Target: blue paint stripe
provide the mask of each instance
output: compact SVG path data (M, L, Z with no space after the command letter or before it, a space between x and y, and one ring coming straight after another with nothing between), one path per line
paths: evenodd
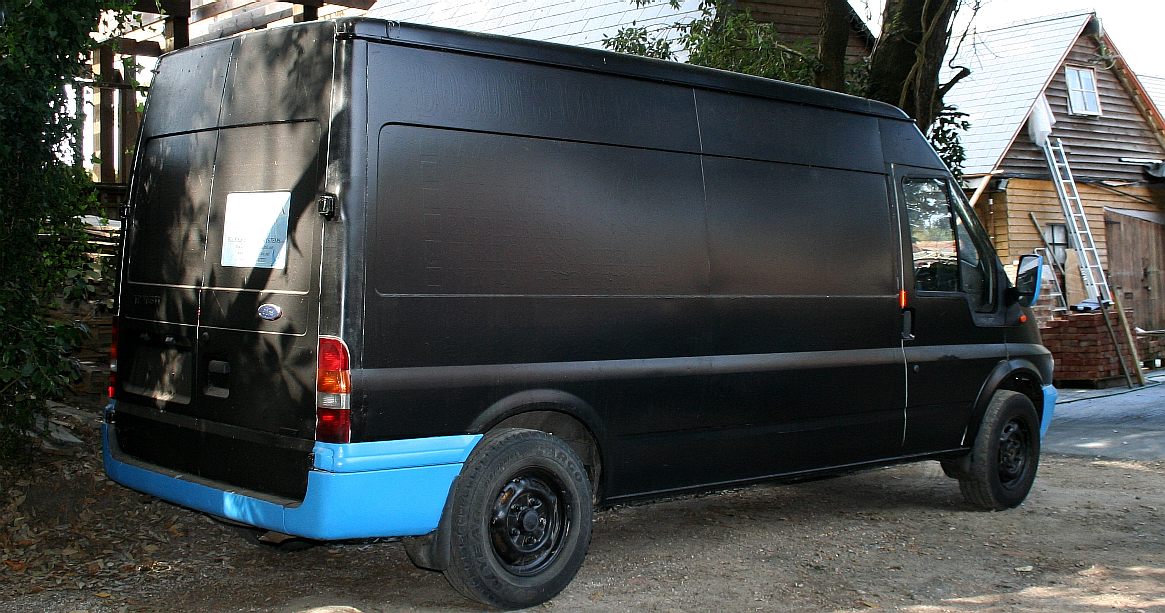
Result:
M116 459L112 452L109 425L105 424L102 431L105 469L111 479L123 485L193 509L261 528L318 540L423 535L436 529L453 481L460 472L464 461L481 436L447 437L369 444L323 445L323 449L344 472L329 472L317 469L309 472L306 497L301 504L284 506L267 500L158 472ZM454 458L461 460L429 465L417 465L424 460L449 460Z

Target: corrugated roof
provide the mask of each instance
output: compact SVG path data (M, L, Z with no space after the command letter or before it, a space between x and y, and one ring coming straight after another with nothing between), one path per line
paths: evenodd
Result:
M1144 75L1137 75L1137 79L1141 82L1145 90L1157 108L1160 113L1165 114L1165 77L1150 76Z
M971 75L959 81L945 97L944 102L967 114L972 127L961 137L967 156L963 171L968 175L983 174L993 170L1024 123L1038 96L1042 92L1093 14L1089 12L1049 17L995 29L972 32L960 49L950 48L941 78L944 83L958 70L948 66L965 66L972 71Z

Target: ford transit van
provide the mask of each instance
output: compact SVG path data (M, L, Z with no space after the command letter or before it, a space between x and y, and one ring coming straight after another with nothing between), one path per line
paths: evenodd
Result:
M221 518L308 540L402 537L415 564L442 572L460 593L494 607L523 607L546 601L566 587L584 560L595 506L766 481L797 480L901 462L938 459L975 507L1000 510L1021 504L1035 479L1041 435L1053 413L1052 361L1027 307L1037 288L1038 263L1025 259L1013 284L955 181L907 115L888 105L812 88L620 54L368 19L345 19L266 30L194 46L163 56L149 95L125 222L111 399L104 426L106 471L118 483Z

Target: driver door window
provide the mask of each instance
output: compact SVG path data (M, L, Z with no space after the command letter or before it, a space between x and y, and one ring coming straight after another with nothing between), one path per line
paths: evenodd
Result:
M916 290L923 292L964 292L975 310L989 310L992 305L991 271L988 258L984 257L973 239L963 212L951 195L948 181L943 178L908 178L903 181L904 198L909 218Z

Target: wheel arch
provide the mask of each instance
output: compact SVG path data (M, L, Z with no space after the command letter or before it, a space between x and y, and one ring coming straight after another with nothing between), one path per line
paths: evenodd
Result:
M500 428L519 428L537 430L563 439L582 460L592 487L594 504L600 502L605 478L603 448L605 430L595 408L573 394L551 389L536 389L519 392L498 400L483 411L470 423L469 432L483 435ZM443 572L448 568L451 550L450 517L453 497L449 495L437 530L427 535L404 539L406 550L412 562L419 567Z
M565 440L582 460L587 470L597 502L602 488L604 475L602 469L605 464L603 455L605 430L596 410L588 403L575 395L558 390L546 389L535 389L516 393L497 401L480 414L470 425L470 432L485 434L497 428L524 428L542 431Z
M1043 381L1038 367L1030 360L1018 358L1000 361L986 379L977 397L963 440L964 445L975 439L984 416L992 398L996 391L1003 390L1018 392L1029 398L1035 408L1038 418L1042 420L1044 408L1042 385Z

